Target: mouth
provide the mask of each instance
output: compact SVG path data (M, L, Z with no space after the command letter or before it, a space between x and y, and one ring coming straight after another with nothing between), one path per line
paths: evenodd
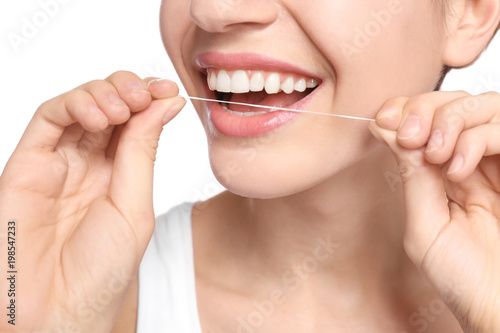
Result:
M253 137L263 135L280 127L294 119L300 113L287 110L280 110L280 108L292 108L300 111L310 102L322 85L321 79L295 66L276 59L250 53L227 54L216 52L207 52L196 57L196 64L204 81L205 89L208 98L214 98L222 102L207 102L209 121L219 133L234 137ZM231 104L226 102L235 102L256 105L248 106ZM274 108L273 112L269 112L269 107ZM268 107L259 109L259 105Z
M217 100L267 106L278 110L281 108L288 108L293 105L304 99L314 91L319 85L319 80L315 78L303 76L298 74L282 72L273 72L261 70L233 70L215 69L211 68L207 70L207 82L209 90L213 91ZM221 102L220 105L225 111L237 116L248 117L268 113L268 109L225 103Z

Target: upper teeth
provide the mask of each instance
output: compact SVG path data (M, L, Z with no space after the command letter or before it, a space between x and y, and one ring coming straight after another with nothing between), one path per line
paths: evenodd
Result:
M207 78L209 89L227 93L241 93L256 92L264 90L269 94L275 94L282 91L289 95L294 91L302 92L309 88L314 88L318 85L318 81L313 78L300 77L290 74L282 74L274 72L268 73L261 71L256 71L236 70L231 73L225 70L207 69Z

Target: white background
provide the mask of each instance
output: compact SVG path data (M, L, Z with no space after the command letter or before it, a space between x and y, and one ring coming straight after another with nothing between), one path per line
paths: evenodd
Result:
M169 61L161 43L158 25L159 0L85 0L60 0L59 8L44 22L41 2L47 3L52 0L23 0L19 1L1 1L0 6L0 166L2 170L35 110L43 102L89 80L104 78L116 70L130 70L141 76L159 76L179 81ZM193 109L190 104L165 129L161 139L155 171L155 209L157 214L163 213L170 207L180 202L204 199L220 191L221 187L214 179L209 169L205 136ZM468 69L452 72L445 82L444 90L462 89L474 93L490 90L500 90L500 68L498 61L500 54L500 35L476 65ZM9 38L13 33L22 36L22 29L27 20L33 23L36 18L41 26L24 44L14 47Z
M33 16L42 11L38 0L17 1L1 1L0 6L0 71L1 75L0 90L1 105L0 114L0 170L2 170L34 112L42 102L93 79L101 79L118 70L130 70L142 77L157 76L179 81L169 61L160 39L158 17L160 0L102 0L61 0L58 12L49 19L45 27L39 29L38 34L16 49L9 40L8 33L15 33L22 36L23 17L33 22ZM214 179L209 168L205 134L190 103L163 131L155 169L155 185L154 202L156 215L161 214L176 203L206 199L222 189Z

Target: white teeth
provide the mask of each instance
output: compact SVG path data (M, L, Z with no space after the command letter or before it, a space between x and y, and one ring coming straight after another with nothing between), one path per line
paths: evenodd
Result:
M217 79L216 90L220 92L228 93L231 92L231 79L228 74L225 70L220 70L218 74Z
M208 81L209 89L213 91L214 90L216 90L217 86L217 76L214 71L210 71L208 74L207 81Z
M282 84L281 82L281 90L287 94L291 94L294 90L294 81L293 77L289 76Z
M275 94L279 92L281 87L280 86L280 75L277 73L271 73L268 77L265 83L265 91L269 94Z
M296 91L303 92L307 89L306 82L307 81L303 78L302 78L295 84L294 88Z
M267 111L251 112L240 112L228 109L226 105L223 105L222 108L227 112L236 115L246 117L263 114L267 113Z
M248 93L250 90L250 84L247 73L242 70L238 70L233 73L233 75L231 79L231 92L234 93Z
M264 89L265 85L265 81L263 73L260 71L254 73L250 81L250 90L254 92L262 91Z
M269 94L276 94L282 91L287 94L291 94L294 91L303 92L308 88L314 88L318 86L318 81L313 78L295 78L291 75L286 76L283 82L281 82L282 78L281 74L275 72L267 74L267 80L263 71L251 71L252 74L250 79L248 70L238 70L234 71L231 78L227 70L221 70L209 69L207 72L207 81L209 89L213 91L217 91L227 93L238 93L259 92L264 90Z
M306 86L308 88L316 88L314 87L318 86L318 82L317 80L312 78L307 81Z

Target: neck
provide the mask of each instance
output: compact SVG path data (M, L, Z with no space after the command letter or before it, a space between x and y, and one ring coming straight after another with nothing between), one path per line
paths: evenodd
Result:
M295 195L269 200L247 199L248 220L244 223L242 238L247 240L245 252L253 254L269 265L268 270L278 274L293 268L300 274L299 269L306 271L318 267L317 271L337 279L340 285L352 284L359 287L361 280L382 281L389 275L394 276L395 270L400 270L409 263L403 250L404 215L401 183L397 182L397 167L390 153L384 149L378 148L363 160L332 178L308 190Z
M397 176L398 170L390 152L378 148L363 160L333 178L299 194L281 198L261 200L244 198L226 192L212 199L203 207L205 220L194 215L193 231L196 278L198 290L204 291L207 302L212 304L216 290L250 300L241 304L236 301L228 302L239 313L254 313L263 304L279 304L283 313L301 313L298 323L313 321L325 322L354 318L360 322L389 318L400 322L401 327L407 327L408 316L437 296L428 283L409 260L403 248L404 217L402 188Z

